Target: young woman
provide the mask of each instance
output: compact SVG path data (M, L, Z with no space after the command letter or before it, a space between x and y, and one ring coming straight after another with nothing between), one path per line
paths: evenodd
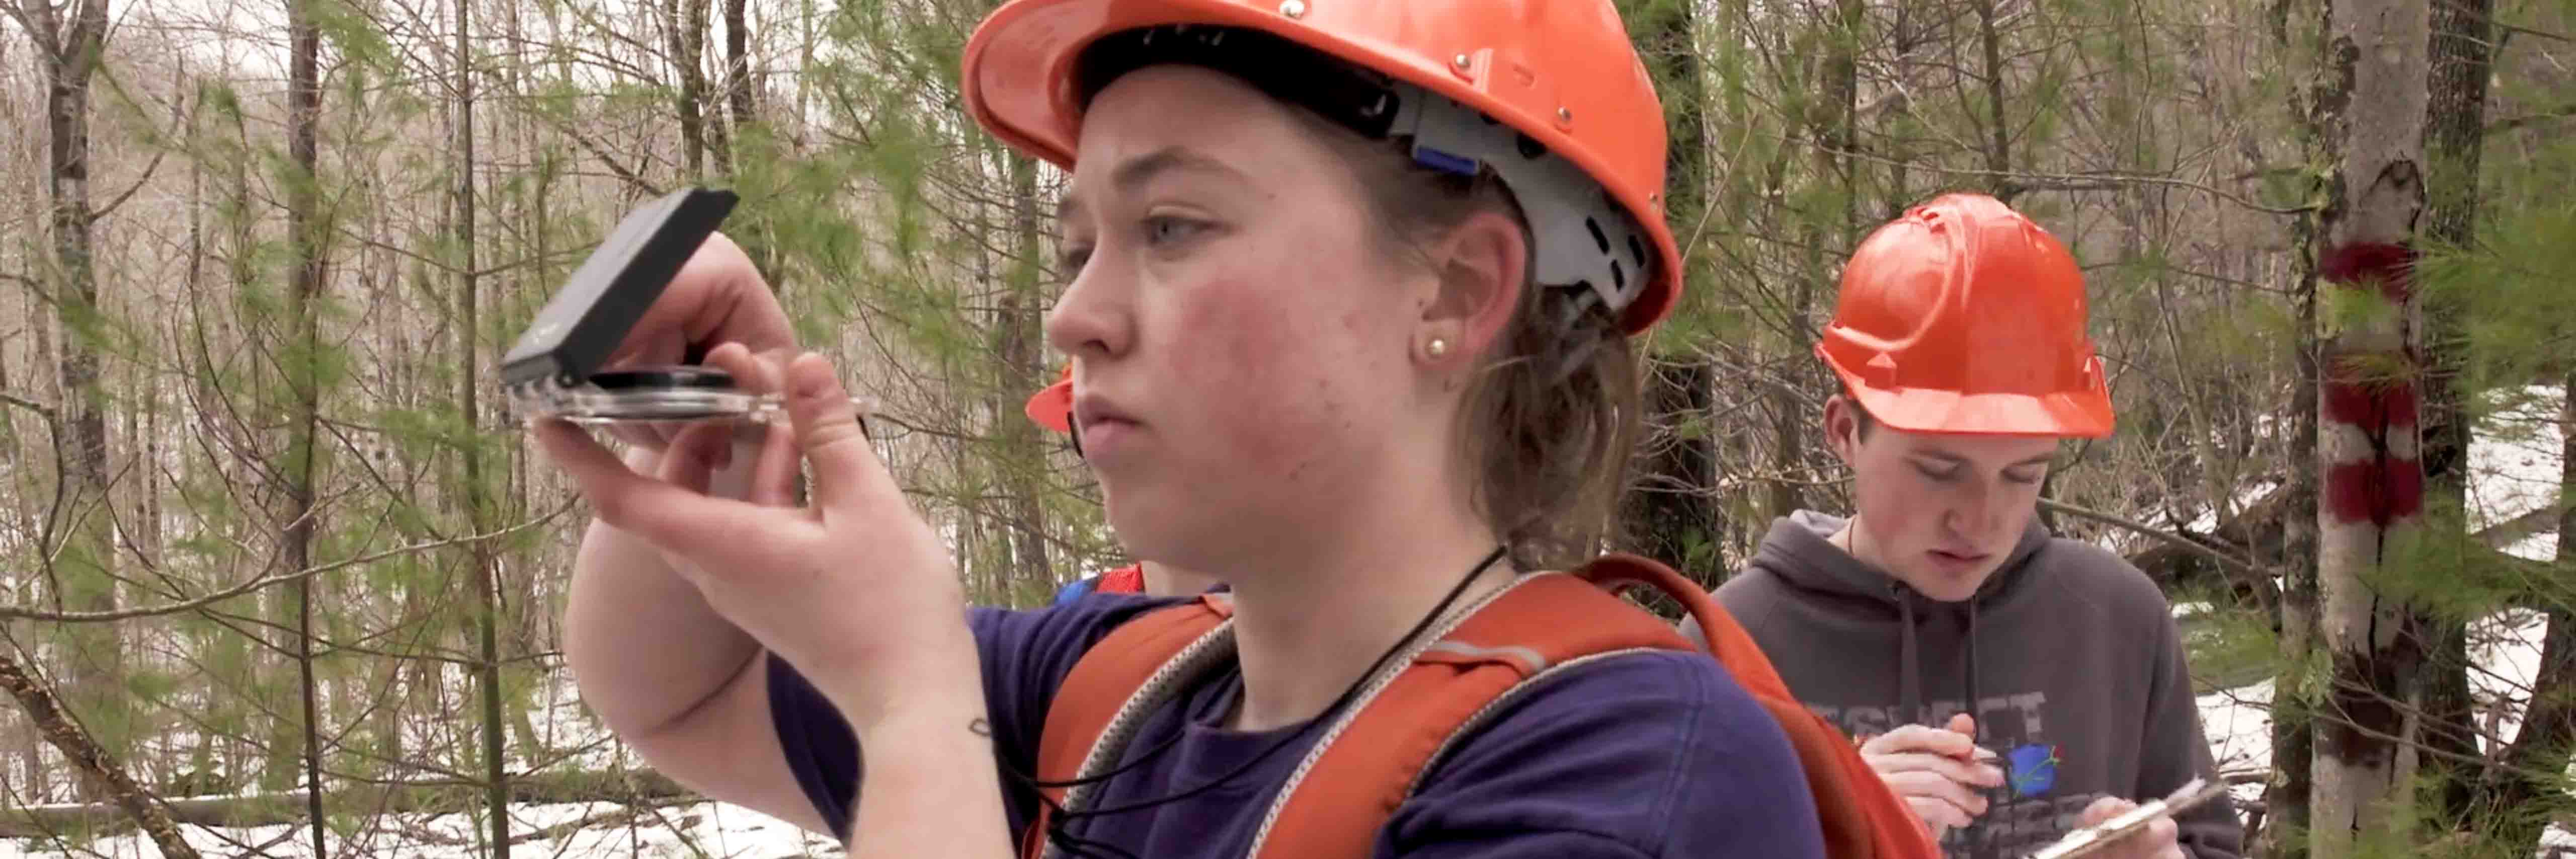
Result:
M1980 859L2025 856L2064 835L2216 773L2198 715L2180 636L2159 588L2123 559L2085 543L2053 537L2035 518L2037 499L2063 438L2101 438L2113 431L2112 403L2090 339L2081 270L2059 242L2019 213L1987 195L1951 193L1915 207L1865 240L1844 269L1836 317L1821 334L1819 351L1843 383L1823 414L1825 441L1852 469L1855 508L1849 519L1805 510L1774 523L1751 565L1715 592L1772 659L1791 692L1863 744L1864 758L1942 839L1947 855ZM2222 797L2104 849L2115 859L2216 859L2237 855L2242 832Z
M1134 724L1123 764L1089 787L1091 813L1043 835L1056 847L1093 856L1242 857L1325 722L1416 629L1552 566L1579 560L1619 477L1637 399L1627 339L1668 312L1677 290L1678 252L1658 210L1665 144L1661 107L1609 1L1014 0L996 10L966 47L963 92L975 118L1007 143L1072 171L1059 211L1067 289L1046 322L1051 343L1077 360L1073 413L1117 533L1140 557L1227 574L1235 651L1219 672ZM634 335L639 356L679 354L678 341L727 341L708 360L783 391L794 424L748 456L715 445L713 428L622 464L572 426L539 427L549 457L577 481L599 515L577 564L566 648L589 704L662 771L714 796L842 834L860 855L1004 857L1038 811L1028 779L1051 702L1085 648L1134 616L1177 601L1110 595L1031 613L964 607L948 552L864 444L832 366L810 353L781 366L752 356L787 345L775 304L727 242L700 252ZM1371 855L1508 857L1819 856L1814 804L1780 726L1710 658L1685 652L1640 650L1564 665L1441 750L1372 839ZM786 506L799 454L812 465L812 506ZM738 498L708 491L744 471Z

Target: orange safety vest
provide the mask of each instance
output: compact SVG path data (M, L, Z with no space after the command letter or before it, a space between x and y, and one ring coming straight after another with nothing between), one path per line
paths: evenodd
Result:
M1836 859L1940 859L1928 830L1862 759L1849 738L1793 699L1766 656L1707 592L1661 563L1631 555L1612 553L1567 574L1530 574L1417 645L1331 726L1292 782L1281 788L1249 856L1253 859L1364 859L1384 825L1428 768L1498 700L1538 677L1586 657L1638 650L1692 650L1676 627L1616 595L1620 587L1653 586L1687 606L1707 634L1711 653L1783 728L1802 763L1819 815L1827 856ZM1132 724L1182 692L1191 678L1231 660L1231 595L1219 593L1138 616L1114 630L1080 658L1054 699L1041 737L1036 776L1043 784L1075 781L1117 765L1131 732L1112 727ZM1021 846L1026 859L1060 856L1045 840L1052 811L1043 803ZM1047 799L1071 809L1081 809L1086 788L1045 788Z

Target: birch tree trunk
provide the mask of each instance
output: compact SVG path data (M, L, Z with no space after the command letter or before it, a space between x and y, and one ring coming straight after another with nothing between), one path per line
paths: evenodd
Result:
M2373 578L2421 524L2425 486L2419 435L2421 316L2411 277L2419 221L2426 205L2423 158L2428 99L2428 0L2329 0L2324 85L2315 104L2324 163L2331 171L2317 237L2319 283L2339 312L2321 314L2317 452L2322 482L2318 502L2319 641L2331 662L2328 710L2317 723L2310 846L2315 856L2349 856L2368 832L2409 820L2409 784L2416 762L2413 747L2425 631L2413 609L2374 586Z

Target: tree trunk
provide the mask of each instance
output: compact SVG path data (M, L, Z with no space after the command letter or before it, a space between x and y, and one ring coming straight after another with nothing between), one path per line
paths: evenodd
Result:
M721 127L710 128L704 116L707 92L707 83L702 62L706 32L706 0L669 0L664 9L670 17L667 45L678 78L679 88L676 101L682 137L686 181L697 181L706 176L706 155L713 149L720 171L727 162Z
M756 121L756 82L753 76L747 47L749 34L745 0L724 0L723 12L726 28L727 75L726 79L729 105L731 109L731 125L737 139L745 127Z
M1016 591L1025 583L1047 583L1055 578L1047 538L1047 511L1040 501L1048 440L1011 405L1045 384L1042 327L1045 303L1041 261L1043 237L1038 211L1035 161L1010 152L1005 157L1011 189L1008 275L995 322L996 356L1003 364L1002 389L992 412L1008 453L999 459L1010 512L1009 536L1012 558L1008 590Z
M47 187L56 317L60 327L58 381L62 419L57 428L69 437L56 443L65 455L58 465L61 520L47 524L62 541L57 560L44 569L61 607L72 610L112 610L117 602L114 555L106 392L102 384L102 340L106 335L94 256L89 105L92 74L103 61L108 12L104 0L82 0L69 4L72 20L63 28L51 3L38 1L25 5L44 69L48 131ZM118 685L123 663L121 643L111 628L86 626L68 630L62 639L70 710L102 735L98 739L113 752L126 744ZM108 787L85 779L79 783L84 796L99 798Z
M2398 545L2420 530L2424 492L2419 432L2421 324L2411 276L2417 224L2425 205L2422 161L2427 96L2427 0L2330 0L2325 56L2328 71L2316 105L2325 163L2332 166L2327 207L2320 218L2318 275L2339 297L2384 303L2383 311L2344 313L2322 320L2318 416L2320 641L2331 661L2328 717L2319 721L2310 845L2317 856L2348 856L2372 834L2411 819L2409 785L2416 763L2418 679L2428 640L2421 615L2371 584Z
M2424 153L2430 174L2425 225L2427 239L2460 246L2472 240L2481 199L2480 186L2486 105L2493 66L2493 0L2445 0L2433 4L2430 14L2428 110Z
M2479 204L2485 106L2492 64L2492 0L2445 0L2433 4L2430 14L2428 111L2424 153L2428 168L2426 238L2437 245L2466 246L2474 239ZM2466 333L2453 301L2433 301L2426 308L2426 395L2423 459L2428 489L2437 508L2462 511L2461 526L2466 527L2467 456L2472 429L2466 401L2476 393L2465 389ZM2425 694L2426 718L2432 723L2425 740L2438 750L2475 759L2479 755L2469 684L2465 624L2445 623L2435 630ZM2431 821L2465 822L2475 802L2479 768L2448 762L2442 764Z
M289 154L297 173L287 190L289 231L295 265L288 308L293 339L282 361L293 400L287 455L281 471L286 479L280 572L309 569L318 520L319 407L323 346L317 326L325 281L326 229L322 222L318 164L318 127L321 93L318 75L319 28L308 2L289 0L288 9L290 44ZM302 690L303 759L315 858L326 857L321 756L319 686L314 663L313 577L298 577L290 586L296 606L296 654Z
M1980 76L1985 87L1988 140L1982 142L1991 194L2003 203L2012 203L2021 189L2007 174L2012 165L2009 122L2007 118L2004 84L2005 73L1997 24L1997 0L1976 0L1974 10L1977 16L1983 72Z
M2316 646L2319 603L2317 500L2322 476L2318 470L2317 363L2313 341L2303 339L2294 350L2297 383L2290 411L2290 438L2287 460L2298 464L2283 490L2286 500L2275 566L2284 572L2277 608L2276 629L2284 672L2276 678L2272 700L2272 780L2264 794L2266 808L2260 855L2277 859L2302 859L2307 856L2314 787L2316 720L2299 685L2310 675L2303 669ZM2302 256L2295 279L2294 293L2301 332L2316 331L2316 281L2313 268ZM2314 219L2303 215L2293 230L2302 245L2310 241L2315 227Z
M2277 567L2284 571L2275 622L2282 669L2275 678L2272 698L2271 780L2264 793L2266 814L2252 840L2259 855L2275 859L2305 859L2309 857L2315 795L2317 719L2308 684L2313 673L2307 670L2319 637L2319 502L2324 475L2319 466L2319 379L2316 244L2320 215L2303 211L2292 223L2292 291L2299 333L2291 357L2295 371L2287 460L2294 465L2284 490L2291 513L2283 516ZM2310 100L2316 95L2293 88L2285 101L2303 153L2312 163L2320 161L2325 129ZM2275 50L2286 52L2301 43L2302 35L2293 27L2292 10L2311 8L2291 0L2274 0L2268 21Z
M472 429L461 439L461 491L449 495L462 501L469 534L489 534L495 500L487 484L482 453L482 417L479 395L484 385L477 334L481 331L476 223L475 154L475 80L472 44L471 0L455 0L455 64L453 217L457 256L456 360L463 369L457 381L457 401L464 424ZM498 577L499 564L490 541L472 540L465 546L475 586L477 651L476 674L481 710L479 725L491 854L496 859L507 859L511 849L508 829L511 788L504 742L509 725L505 718L499 626L503 615Z

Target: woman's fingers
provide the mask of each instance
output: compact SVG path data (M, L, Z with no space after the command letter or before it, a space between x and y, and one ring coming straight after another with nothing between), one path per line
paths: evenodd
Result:
M699 422L682 429L665 450L657 476L665 482L703 494L709 492L712 474L731 465L732 448L726 428L719 424Z
M790 426L777 422L742 427L753 455L747 501L764 506L783 507L796 505L795 481L803 466ZM783 349L754 353L739 344L728 344L709 353L708 359L734 376L739 386L748 393L765 396L779 393L782 387L783 365L792 354Z

